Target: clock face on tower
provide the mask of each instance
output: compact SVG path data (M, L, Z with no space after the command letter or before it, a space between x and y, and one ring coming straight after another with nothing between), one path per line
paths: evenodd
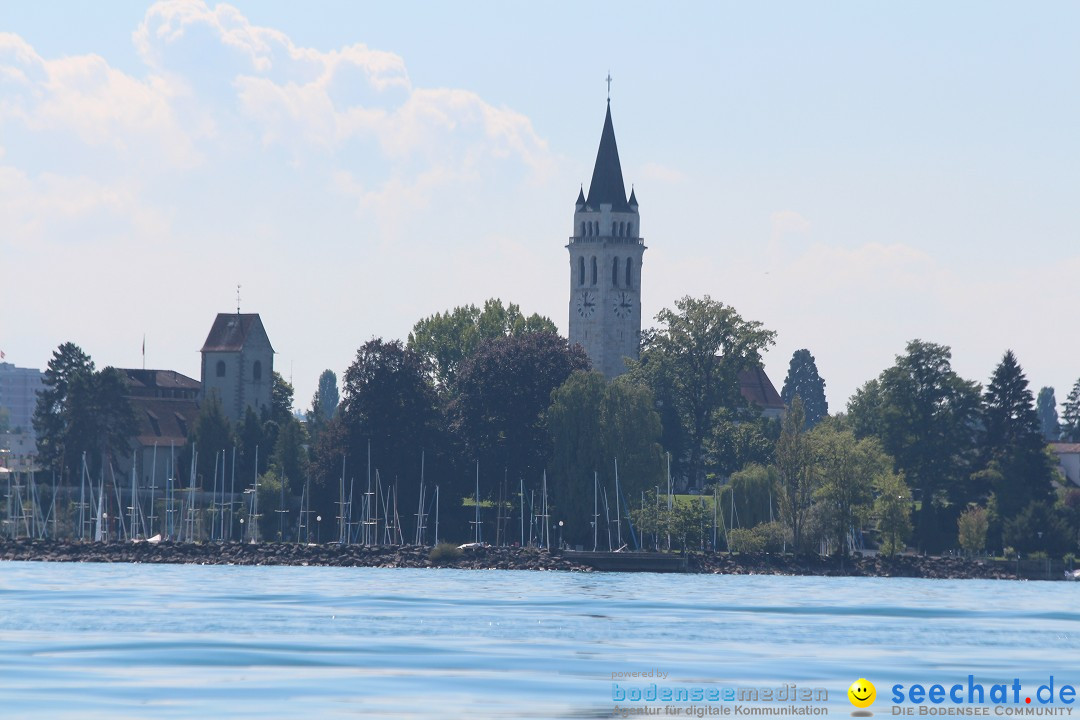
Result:
M585 318L591 318L595 312L596 304L596 294L591 291L583 290L578 295L576 303L576 308L580 317Z
M619 293L616 297L614 302L613 309L616 316L621 318L625 318L631 315L633 307L633 299L631 295L625 291Z

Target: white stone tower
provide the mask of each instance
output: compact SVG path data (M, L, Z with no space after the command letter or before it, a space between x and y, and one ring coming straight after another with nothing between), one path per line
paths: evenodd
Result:
M641 265L645 247L641 232L637 201L633 189L627 201L608 99L607 111L588 196L579 191L574 217L573 233L567 246L570 264L569 342L583 346L595 369L610 379L626 371L625 358L638 359L641 324Z

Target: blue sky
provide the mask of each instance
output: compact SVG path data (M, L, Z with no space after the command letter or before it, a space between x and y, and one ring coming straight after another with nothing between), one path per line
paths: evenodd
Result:
M512 3L204 2L5 3L0 6L0 344L11 363L42 368L59 342L75 340L101 365L138 366L145 332L148 365L198 375L198 351L216 313L233 309L238 282L244 311L260 311L277 352L277 368L295 381L298 405L306 408L322 368L343 372L359 345L372 336L405 337L417 318L494 295L550 316L566 331L568 294L566 242L579 183L588 182L603 119L606 73L611 70L613 115L626 181L636 187L648 249L643 266L643 313L648 318L683 294L709 294L779 333L765 365L779 388L792 352L806 346L815 354L834 410L916 337L953 346L955 368L983 383L1008 347L1016 352L1035 388L1053 384L1061 401L1080 372L1080 338L1070 330L1080 268L1080 96L1080 5L1073 3Z

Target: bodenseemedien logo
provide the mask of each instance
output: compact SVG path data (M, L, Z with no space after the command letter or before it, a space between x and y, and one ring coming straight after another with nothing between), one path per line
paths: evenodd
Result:
M852 716L861 717L868 717L873 715L872 711L867 710L874 702L876 698L876 688L872 683L864 678L859 678L848 688L848 697L850 702L857 710L851 713Z

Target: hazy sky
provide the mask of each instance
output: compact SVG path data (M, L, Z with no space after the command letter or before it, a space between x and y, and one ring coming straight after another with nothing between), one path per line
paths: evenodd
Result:
M245 312L260 312L277 354L275 367L295 382L298 407L306 408L324 367L342 373L360 344L373 336L404 338L417 318L495 296L552 317L566 333L569 265L566 245L579 184L588 182L603 122L606 73L612 71L612 113L627 185L636 186L646 244L642 285L645 318L686 294L709 294L779 333L765 364L779 390L793 351L806 346L816 357L834 411L916 337L950 345L960 374L984 383L1007 347L1015 350L1034 387L1054 385L1060 402L1080 373L1080 335L1074 327L1080 272L1080 3L847 3L362 2L0 2L0 347L16 365L43 368L59 343L74 340L103 365L139 367L144 332L148 365L199 376L199 349L217 312L234 311L237 282Z

